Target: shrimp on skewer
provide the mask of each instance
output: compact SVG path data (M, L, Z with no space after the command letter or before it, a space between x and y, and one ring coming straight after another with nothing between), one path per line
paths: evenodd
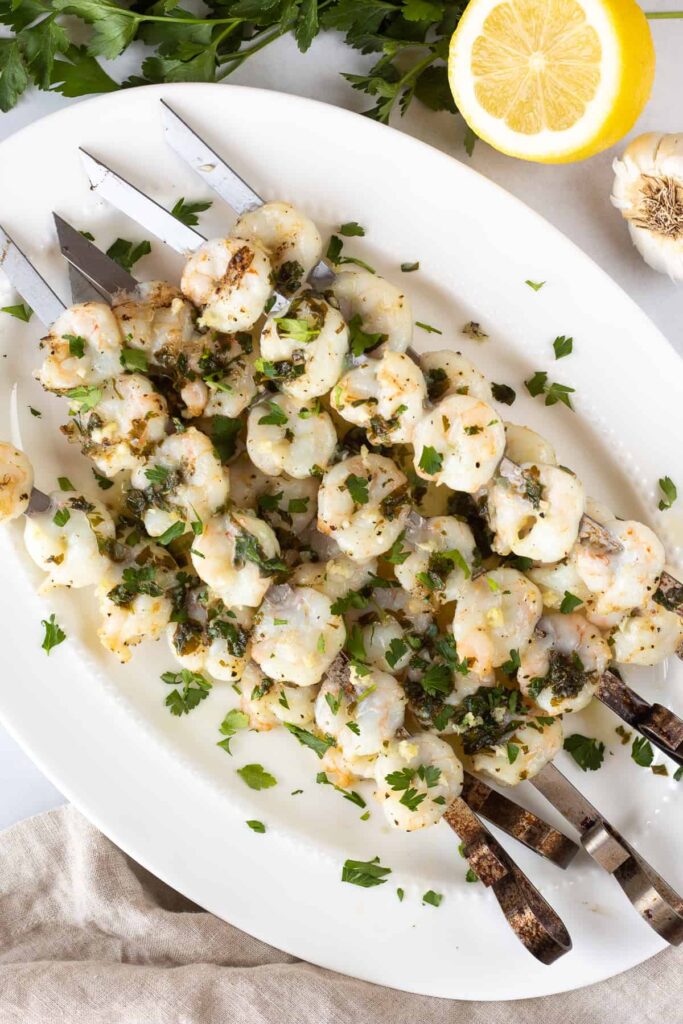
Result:
M367 359L343 376L334 389L332 403L334 409L346 420L365 429L370 442L375 445L402 444L410 443L417 423L422 415L427 392L424 377L419 367L406 354L386 350L380 359Z
M28 458L23 452L4 442L0 442L0 524L17 518L26 512L29 504L34 477L32 466Z
M505 444L505 431L502 421L490 405L473 396L455 394L444 398L417 423L413 436L415 470L420 477L459 491L474 493L489 482L503 455Z
M323 250L322 240L317 227L312 220L291 204L279 201L272 201L241 215L235 226L235 233L238 237L260 245L270 258L275 278L275 286L281 293L288 294L295 292L321 258Z
M611 657L610 647L597 628L579 613L545 615L540 619L534 635L526 646L520 650L520 665L517 677L521 692L547 714L554 715L578 711L587 706L597 691L602 675L608 667Z
M238 237L212 239L205 242L188 258L181 279L181 290L186 297L202 310L199 325L228 333L249 330L261 316L272 290L272 268L267 253L257 242L250 242Z

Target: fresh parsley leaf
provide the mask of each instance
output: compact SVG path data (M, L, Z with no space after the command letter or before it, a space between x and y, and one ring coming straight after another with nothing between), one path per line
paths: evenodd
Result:
M510 655L510 659L500 666L502 672L507 675L513 675L520 667L520 660L519 651L515 649L511 649L509 653Z
M354 356L361 356L365 351L370 351L386 340L387 335L380 333L371 333L365 332L362 328L362 319L360 314L355 314L348 322L348 326L350 334L350 345L351 351Z
M286 414L281 407L276 401L270 400L263 403L268 407L269 412L258 420L259 425L272 425L281 426L287 424L288 418Z
M246 825L254 832L262 834L266 832L266 827L262 821L252 819L246 821Z
M299 741L303 745L308 747L314 751L320 759L322 758L328 749L335 745L335 739L329 736L320 737L292 723L285 722L284 725Z
M677 489L670 477L666 476L658 480L658 484L663 496L658 505L659 510L662 511L669 509L677 499Z
M306 344L311 342L320 335L321 327L303 318L299 319L290 317L277 317L273 319L277 325L278 333L280 336L289 340L296 344Z
M341 225L338 232L345 237L360 236L365 236L365 229L356 222L352 221Z
M479 877L471 867L467 871L465 877L465 881L468 883L475 883L479 881Z
M436 662L430 665L420 679L420 683L425 692L432 696L440 695L447 696L450 692L453 686L452 670L448 665Z
M42 412L30 405L28 407L30 412L32 416L38 418L42 418Z
M89 411L96 407L102 397L103 392L101 386L91 385L83 385L67 390L65 393L79 413L84 413Z
M569 396L575 392L574 388L555 382L548 382L548 374L544 371L536 371L533 376L524 382L529 393L532 397L536 397L540 395L545 395L545 406L551 406L560 402L573 411L573 407Z
M683 780L683 766L679 766L675 772L673 776L674 781L679 782Z
M211 440L222 462L228 461L236 451L236 441L242 425L241 420L221 415L215 415L211 422Z
M126 271L130 272L135 264L143 257L151 252L151 246L150 242L146 240L136 243L121 238L117 238L107 250L106 254L117 263Z
M564 749L570 753L583 772L589 770L594 771L600 768L604 760L605 744L593 738L587 737L577 733L565 738L564 743Z
M58 510L53 517L53 522L59 527L63 527L70 519L70 513L68 509L64 507Z
M556 361L567 356L573 352L573 337L559 336L554 339L553 345Z
M249 724L249 719L247 714L238 709L232 709L225 716L219 728L220 732L225 738L216 744L229 754L233 754L230 748L230 741L238 731L247 728Z
M183 687L170 692L165 700L165 704L169 709L172 715L177 716L188 714L203 700L207 697L212 685L201 673L196 673L187 669L183 669L178 672L167 672L162 674L161 679L165 684Z
M319 772L316 776L316 782L319 784L331 785L335 791L339 792L345 799L362 809L366 807L366 802L362 796L355 791L348 791L339 786L332 783L325 772Z
M407 560L411 552L403 548L402 544L405 537L405 531L402 531L390 548L383 556L384 560L390 564L401 564Z
M58 483L60 490L66 492L76 490L69 478L65 477L58 477Z
M399 886L396 890L396 894L399 901L401 903L404 899L404 894L405 896L404 890L400 887Z
M516 744L510 741L506 743L507 754L508 760L510 764L514 763L518 756L520 751L520 747Z
M636 764L642 767L650 767L654 758L654 752L650 743L645 737L639 736L634 739L631 751L631 757Z
M93 468L92 471L99 488L103 490L107 490L114 486L114 481L106 477Z
M563 614L570 614L578 607L583 604L583 600L577 597L570 592L565 590L563 598L560 607L560 612Z
M198 214L206 211L213 205L211 200L201 201L185 202L185 198L181 197L175 203L171 211L172 216L173 216L184 224L190 227L194 227L198 225L199 221Z
M121 353L120 360L123 367L132 372L138 372L145 373L149 370L147 355L142 349L128 348L123 348Z
M397 638L392 638L388 648L385 653L385 659L391 668L395 668L398 663L408 651L408 645L403 639Z
M241 768L236 770L238 774L250 789L259 790L266 789L274 787L277 783L276 778L259 764L248 764Z
M435 907L439 907L443 899L443 895L438 893L433 890L427 890L422 897L422 903L431 905Z
M367 478L359 476L355 474L350 474L345 481L345 485L350 494L355 505L361 506L369 503L369 491L368 493L369 482Z
M186 530L186 524L181 521L177 521L167 528L160 536L156 537L156 542L161 545L166 546L170 544L174 540L178 538L184 534Z
M435 450L433 446L424 446L419 461L419 468L429 475L434 475L440 471L443 463L443 455Z
M28 323L32 315L32 309L24 303L0 308L0 311L24 322Z
M83 358L85 353L86 340L81 336L70 334L66 334L62 336L64 340L68 341L69 355L78 358Z
M53 612L47 620L42 620L41 623L44 627L45 631L45 635L41 647L49 655L52 649L62 643L66 638L66 634L56 621L56 617Z
M367 888L373 887L383 884L387 881L386 876L391 873L391 869L381 866L378 856L369 861L365 862L349 859L345 860L342 870L341 881Z
M545 281L537 282L527 279L524 283L538 293L546 282Z

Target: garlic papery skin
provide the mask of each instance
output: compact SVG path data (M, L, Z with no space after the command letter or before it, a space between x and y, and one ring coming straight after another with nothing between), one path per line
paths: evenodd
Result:
M613 166L615 176L611 200L627 221L633 243L650 266L676 280L683 280L683 133L665 134L651 132L639 136L628 145L621 159L615 159Z

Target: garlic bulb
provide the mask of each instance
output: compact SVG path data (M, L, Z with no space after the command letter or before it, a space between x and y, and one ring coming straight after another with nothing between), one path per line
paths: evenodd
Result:
M651 132L641 135L629 144L620 160L616 159L613 165L615 177L611 199L627 221L632 240L646 262L657 271L668 274L672 279L683 280L683 134L663 134Z

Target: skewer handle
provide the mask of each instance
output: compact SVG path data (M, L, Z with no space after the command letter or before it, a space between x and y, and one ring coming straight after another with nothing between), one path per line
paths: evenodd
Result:
M640 916L657 934L671 945L678 946L683 942L683 899L563 775L551 762L530 782L564 816L569 820L580 833L582 846L597 864L614 877Z
M550 965L572 948L571 938L561 919L486 828L462 798L457 798L447 810L444 818L462 841L464 852L472 869L484 885L491 888L510 926L519 940L532 955L543 964Z
M629 687L614 672L608 671L603 674L597 694L599 700L611 709L625 722L644 736L655 746L678 764L683 766L683 720L667 708L658 703L651 704Z
M563 869L569 865L579 851L579 846L544 820L500 793L492 789L486 783L465 772L462 796L472 811L482 816L531 850Z

